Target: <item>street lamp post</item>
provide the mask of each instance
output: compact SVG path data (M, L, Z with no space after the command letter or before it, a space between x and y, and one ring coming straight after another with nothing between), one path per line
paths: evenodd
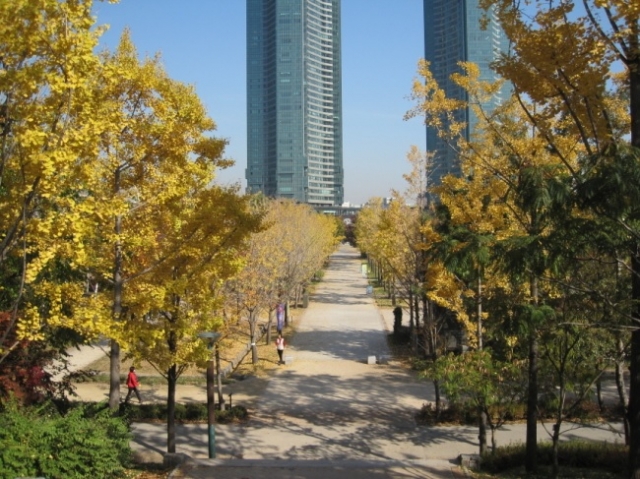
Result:
M212 332L204 332L197 335L201 338L207 341L207 346L211 353L208 361L206 378L207 382L207 397L208 419L208 437L209 459L216 459L215 442L215 412L214 389L214 363L215 357L213 352L216 342L220 337L220 333Z

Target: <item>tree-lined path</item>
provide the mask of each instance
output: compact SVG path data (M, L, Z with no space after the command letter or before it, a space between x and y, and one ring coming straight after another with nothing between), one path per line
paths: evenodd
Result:
M292 364L284 367L271 379L248 427L236 428L233 433L238 435L226 446L232 456L248 458L327 459L337 460L352 459L415 460L424 458L422 447L415 436L418 432L413 416L422 403L432 398L432 389L426 381L418 381L415 375L396 365L366 364L368 356L389 357L383 318L366 291L367 284L360 271L359 254L354 248L344 245L332 257L324 278L296 329L292 343L284 353L292 358ZM262 434L265 428L271 433Z
M358 250L343 244L332 257L324 278L312 296L310 306L294 325L296 332L284 355L292 358L291 364L279 368L251 408L252 418L246 425L217 425L217 457L215 461L204 460L207 453L206 425L180 426L177 450L197 459L184 465L181 477L201 478L262 477L316 477L431 478L456 477L461 473L454 463L461 453L476 453L478 449L476 426L444 427L426 427L415 424L414 415L422 404L433 399L433 386L399 364L366 364L367 356L388 356L384 318L366 291L367 283L361 272L361 260ZM137 424L134 448L163 451L163 426ZM585 437L612 441L620 438L603 428L576 429L568 437ZM524 425L507 426L497 437L500 444L524 440ZM541 429L540 438L546 437Z

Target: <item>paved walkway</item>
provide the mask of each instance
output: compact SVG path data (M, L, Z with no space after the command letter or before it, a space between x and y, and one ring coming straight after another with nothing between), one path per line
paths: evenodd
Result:
M392 323L392 313L381 314L366 291L366 279L361 275L359 252L344 244L332 257L324 278L313 296L309 307L296 325L296 334L284 354L292 358L291 364L282 367L262 387L247 388L243 395L242 384L233 385L234 402L251 405L252 419L245 425L216 425L217 459L207 460L207 425L180 425L177 431L177 451L191 457L172 476L176 478L236 478L291 479L295 478L380 479L415 478L448 479L465 476L456 463L460 454L476 454L478 449L477 427L418 427L412 417L424 403L433 399L432 385L396 364L367 364L367 356L389 356L384 336ZM166 425L135 424L133 448L143 455L161 455L166 449ZM623 441L618 432L607 427L575 428L567 424L565 438L584 438L606 441ZM510 425L497 433L498 445L525 441L525 425ZM204 401L204 388L179 386L179 397ZM539 439L548 437L541 425Z
M252 419L245 425L217 425L217 459L213 464L206 460L188 461L176 477L204 478L249 477L343 477L355 478L453 477L452 468L457 469L447 458L427 458L425 447L413 417L418 408L434 395L430 384L416 379L415 375L396 365L366 364L369 356L389 356L384 320L370 296L366 294L366 280L361 274L359 254L354 248L344 245L331 258L330 265L308 308L296 326L296 334L284 354L293 360L273 375L252 414ZM206 434L201 434L197 445L190 439L188 449L183 442L177 445L179 451L189 450L189 456L201 458L206 455Z

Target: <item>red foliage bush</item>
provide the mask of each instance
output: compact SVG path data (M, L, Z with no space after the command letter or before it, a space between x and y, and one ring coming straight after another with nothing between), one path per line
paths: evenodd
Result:
M45 370L45 366L52 363L58 353L44 342L37 341L19 340L16 335L15 326L11 320L11 314L7 312L0 312L0 338L2 342L0 346L0 402L12 396L22 404L30 404L39 402L54 392L55 386L51 380L51 375Z

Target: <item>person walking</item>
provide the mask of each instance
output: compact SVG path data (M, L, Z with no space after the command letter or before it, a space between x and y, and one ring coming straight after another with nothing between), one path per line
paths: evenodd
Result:
M139 382L138 378L135 372L135 368L132 366L129 371L126 382L128 389L128 393L125 399L125 404L129 403L128 402L133 392L134 392L140 403L142 403L141 397L138 390Z
M279 358L279 363L277 364L284 364L283 358L283 354L285 346L285 341L281 333L278 333L278 337L276 339L275 343Z

